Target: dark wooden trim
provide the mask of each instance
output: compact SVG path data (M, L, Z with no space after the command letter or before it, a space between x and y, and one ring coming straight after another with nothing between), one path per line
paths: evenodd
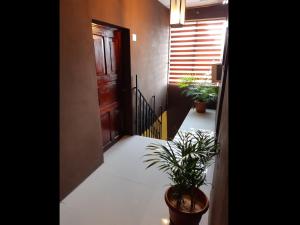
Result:
M111 27L116 28L121 30L125 30L124 29L129 31L131 29L123 27L116 25L112 24L102 21L94 19L92 19L92 23L95 23L99 25Z
M120 135L114 140L105 146L103 146L103 153L106 151L113 145L121 139L124 135L122 134Z
M125 86L122 87L122 96L124 100L121 104L124 109L125 113L124 130L124 135L132 135L134 134L133 125L133 106L132 108L133 101L132 96L131 75L131 65L130 44L130 30L126 28L123 28L121 37L122 38L121 43L121 48L122 54L121 65L123 69L123 82Z
M198 7L188 8L186 9L185 18L187 20L206 19L213 18L217 18L228 17L228 5L218 4L216 5L212 5L205 7Z
M219 92L217 108L216 113L216 127L215 129L216 133L216 137L218 137L219 129L220 125L220 121L222 112L222 107L224 96L225 89L228 71L228 27L226 30L225 42L224 49L224 55L222 65L223 63L223 68L221 80L221 86Z

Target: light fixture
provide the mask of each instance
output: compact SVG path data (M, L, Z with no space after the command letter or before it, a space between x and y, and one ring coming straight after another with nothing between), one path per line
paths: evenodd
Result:
M184 23L185 19L185 10L186 0L170 0L170 26L173 27L182 27Z
M169 225L170 221L169 219L163 218L161 220L161 224L164 225Z
M228 0L223 0L223 4L228 4Z

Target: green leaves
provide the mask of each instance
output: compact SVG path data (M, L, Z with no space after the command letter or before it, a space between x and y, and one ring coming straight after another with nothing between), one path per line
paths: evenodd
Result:
M173 183L173 185L183 192L188 190L193 187L199 187L205 183L207 167L211 165L212 158L219 153L219 146L212 134L199 130L195 132L179 132L177 138L172 141L168 141L166 145L156 144L149 144L146 148L150 152L144 155L147 159L143 161L147 164L147 168L157 165L158 169L167 174Z
M185 96L190 97L195 101L199 101L203 102L216 101L218 96L219 87L217 86L213 86L211 83L207 82L202 83L198 83L194 76L189 76L182 78L178 84L179 88L183 89L182 94L187 95Z
M199 85L192 85L187 87L183 92L186 96L190 97L194 100L196 101L207 102L211 100L213 101L214 100L217 98L217 89L213 86L209 86L203 85L197 84Z
M186 77L181 78L180 82L178 84L179 87L182 88L182 89L187 87L195 83L196 81L196 79L191 75Z

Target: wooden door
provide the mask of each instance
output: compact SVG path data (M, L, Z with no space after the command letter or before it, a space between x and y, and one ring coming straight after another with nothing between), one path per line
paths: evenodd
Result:
M120 137L122 129L120 96L119 91L119 82L121 74L120 69L120 37L121 33L117 30L101 26L96 24L92 24L93 35L95 54L95 61L98 90L99 108L99 114L101 121L102 132L103 148L105 150L115 142Z

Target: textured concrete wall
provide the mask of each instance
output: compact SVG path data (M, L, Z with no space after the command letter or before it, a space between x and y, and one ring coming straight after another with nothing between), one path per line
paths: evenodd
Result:
M89 0L90 18L120 26L130 29L130 37L133 33L137 35L137 41L133 42L131 37L131 63L132 87L135 87L135 74L138 74L139 87L142 91L148 101L150 102L152 94L156 96L156 113L159 114L159 106L162 105L165 110L167 87L168 54L169 32L169 10L156 0Z

